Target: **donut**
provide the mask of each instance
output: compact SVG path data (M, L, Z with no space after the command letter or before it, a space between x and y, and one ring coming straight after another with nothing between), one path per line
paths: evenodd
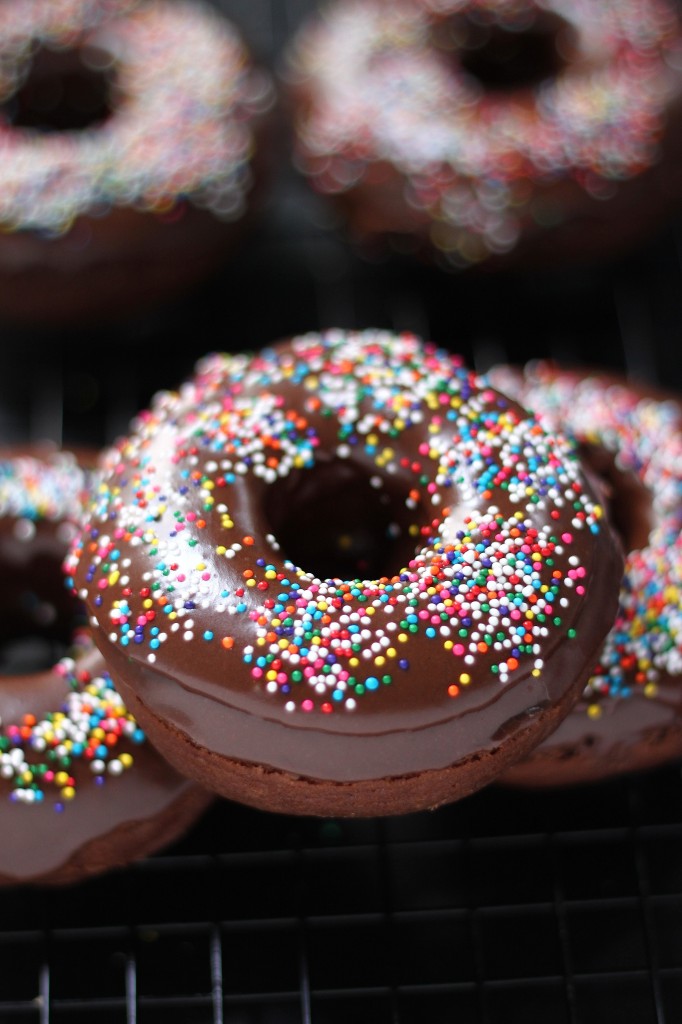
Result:
M444 267L461 268L483 263L487 269L603 260L658 228L681 201L677 128L680 122L680 32L677 15L665 0L398 0L339 0L303 23L289 50L286 77L295 126L295 159L301 173L336 203L352 236L371 247L425 254Z
M150 745L117 692L90 635L83 625L84 616L65 587L60 565L68 545L68 530L82 510L84 496L96 477L80 467L73 454L37 447L32 454L4 452L0 464L0 527L3 532L0 557L5 594L29 592L34 585L39 598L7 623L12 601L0 608L3 651L21 636L30 637L31 662L25 656L5 657L0 683L0 822L4 822L0 858L0 885L68 885L143 857L179 837L208 805L212 797L171 769ZM47 644L48 629L55 621L42 610L47 603L40 585L30 581L37 567L46 575L48 566L60 582L71 606L67 652L44 667L39 663L59 649L56 638ZM23 556L9 558L10 537ZM52 548L47 546L52 525Z
M504 781L527 786L572 785L652 768L682 758L682 406L678 395L659 391L595 369L564 369L545 361L524 368L496 367L490 373L491 381L534 410L548 429L562 428L573 434L591 465L609 487L612 517L623 538L626 553L618 613L578 704L552 735L527 758L507 771Z
M271 77L255 66L240 33L215 10L198 2L107 0L9 0L0 7L0 315L21 325L66 325L129 315L189 289L218 268L241 235L254 201L253 184L262 180L264 136L274 95Z
M223 796L267 810L323 816L386 815L434 807L482 787L553 728L581 693L594 658L614 618L623 558L569 442L545 434L527 413L475 377L459 358L409 335L368 328L307 333L250 355L210 354L178 391L159 393L125 437L103 457L103 477L64 565L118 689L156 747L181 771Z

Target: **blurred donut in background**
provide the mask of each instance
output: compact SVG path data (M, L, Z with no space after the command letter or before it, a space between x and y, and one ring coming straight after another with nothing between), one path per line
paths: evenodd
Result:
M402 0L340 0L304 22L289 51L285 75L294 112L296 163L315 188L336 202L350 234L371 249L393 248L426 254L449 268L485 264L487 268L604 260L660 227L681 199L680 152L682 56L678 15L662 0Z
M241 236L263 171L263 136L275 95L270 77L254 65L246 45L234 27L215 10L198 2L155 0L44 0L34 3L5 2L0 10L0 317L20 324L55 325L116 318L150 307L191 287L214 270Z
M682 758L682 406L679 396L636 385L620 376L591 370L567 370L541 360L523 368L495 366L488 375L495 385L535 411L547 429L563 429L571 434L607 492L612 520L621 535L626 556L618 613L580 701L552 735L504 776L509 783L534 787L580 783L649 768Z

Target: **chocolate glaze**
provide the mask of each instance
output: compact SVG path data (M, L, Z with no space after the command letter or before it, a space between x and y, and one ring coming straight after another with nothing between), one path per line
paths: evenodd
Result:
M613 628L580 701L552 735L526 759L511 768L504 780L518 785L539 786L572 784L648 768L682 757L682 641L678 625L682 579L682 408L677 395L585 368L563 368L541 361L521 370L511 367L493 368L490 379L519 400L528 402L552 430L560 427L573 433L590 465L603 480L615 525L620 530L627 553L621 592L621 605Z
M215 356L178 395L161 395L120 450L109 453L103 500L94 502L88 522L68 561L78 595L85 601L101 649L129 705L167 757L221 792L263 805L325 813L327 792L299 802L272 783L272 798L233 788L235 763L305 781L374 786L378 780L457 770L431 800L419 793L421 807L453 797L466 764L467 788L474 789L502 767L508 748L518 755L546 734L583 688L586 672L613 617L622 559L576 462L539 431L519 408L484 386L452 359L409 336L329 331L278 346L253 360ZM315 474L340 458L388 499L398 537L395 555L402 557L412 529L411 557L395 576L325 580L290 563L274 536L268 496L294 474L307 475L313 503ZM419 612L430 606L427 576L447 602L441 579L466 589L478 542L488 551L511 544L510 523L535 531L551 546L530 562L538 594L561 578L551 615L561 614L561 628L535 622L531 650L516 653L485 643L465 615L431 634L418 616L408 625L396 595L412 598ZM324 669L318 664L315 686L295 680L292 656L305 643L302 613L276 610L282 588L288 602L314 608L310 629L329 653L324 660L342 671L354 652L358 662L343 692L321 684ZM557 459L559 487L570 486L582 520L563 498L539 497L530 473L522 499L512 495L512 478L535 460ZM359 650L340 656L341 628L358 608ZM248 653L283 650L273 686ZM470 664L450 649L457 625L477 651ZM489 457L510 480L509 489L480 483ZM452 437L473 421L480 433L457 454ZM220 469L226 456L232 466L256 436L242 472ZM439 403L465 409L456 426L438 411ZM496 540L485 540L490 505L497 509ZM462 572L459 583L444 553L457 548ZM493 753L490 768L473 773L471 764ZM339 526L335 518L317 525L335 538ZM226 779L212 770L219 758L226 758ZM164 601L175 601L179 615L166 617ZM511 433L498 438L496 425L509 420ZM500 454L507 442L521 445L516 455ZM350 813L376 813L376 799L369 810L354 805ZM384 641L385 661L371 645ZM314 558L323 543L313 540ZM577 587L569 576L578 567Z
M92 774L89 761L74 759L68 769L75 782L75 796L65 801L54 788L47 787L42 802L28 805L11 799L12 783L0 779L0 820L4 839L0 851L0 884L66 884L123 865L159 849L180 836L209 804L211 797L171 769L147 742L136 742L125 738L117 745L117 754L131 753L134 765L115 777ZM38 717L60 710L70 689L64 675L53 669L30 676L0 678L0 716L4 734L8 725L21 722L28 712ZM80 677L99 678L106 671L100 655L90 644L90 650L79 656L76 671ZM27 754L29 763L40 756Z

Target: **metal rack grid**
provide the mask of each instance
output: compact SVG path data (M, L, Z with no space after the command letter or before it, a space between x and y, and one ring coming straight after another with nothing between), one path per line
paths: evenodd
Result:
M220 801L179 844L122 871L64 890L3 890L0 915L0 1023L8 1024L302 1024L445 1024L456 1020L471 1024L677 1024L682 1018L682 774L672 766L642 777L558 792L526 793L494 787L437 812L380 820L339 821L281 818ZM113 439L158 388L174 386L209 349L246 350L295 332L329 326L409 328L461 354L481 370L495 361L547 355L616 368L682 389L677 356L682 315L681 225L674 224L642 249L607 267L498 277L450 276L396 257L370 264L346 246L321 205L283 162L267 209L237 258L190 298L144 317L94 332L24 332L6 327L0 336L0 430L6 440L43 437L101 444ZM240 22L265 58L273 62L310 1L220 4Z

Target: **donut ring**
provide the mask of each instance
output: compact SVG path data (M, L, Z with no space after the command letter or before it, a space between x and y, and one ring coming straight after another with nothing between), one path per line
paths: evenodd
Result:
M67 884L121 865L156 850L181 835L209 803L210 797L173 771L149 746L141 729L124 706L88 633L76 626L71 651L48 670L0 677L0 815L4 840L0 846L0 884ZM91 481L69 453L38 450L33 455L4 453L0 466L0 526L14 523L14 544L27 552L23 568L28 574L45 556L45 540L40 538L40 527L49 523L65 528L70 514L81 511L84 491ZM23 567L4 563L4 545L0 553L4 582L12 584ZM66 544L64 529L54 534L54 551L64 555ZM24 628L43 630L42 617L25 616ZM52 569L63 583L63 577L52 559ZM36 560L30 551L38 536Z
M515 784L537 786L579 783L656 766L682 757L682 406L677 396L654 392L614 376L588 370L566 370L543 362L529 365L524 371L499 366L490 372L491 381L534 410L549 429L561 428L571 432L585 449L588 458L613 490L613 517L625 538L627 551L618 614L579 703L556 731L527 759L510 770L504 779Z
M18 321L51 323L123 314L195 283L216 267L242 226L253 187L265 113L271 108L274 96L270 79L252 64L248 50L235 29L218 12L198 2L143 0L41 0L32 4L5 3L0 10L0 312ZM12 103L18 106L35 54L46 59L41 75L101 76L106 86L87 83L81 87L83 105L98 88L105 93L91 123L79 129L45 130L13 124Z
M288 73L296 125L297 165L319 191L337 199L352 234L365 241L391 240L404 250L420 249L457 268L487 260L489 266L512 262L601 257L652 228L680 197L679 160L670 153L661 161L660 143L671 121L665 145L672 145L679 117L680 77L679 72L680 30L674 10L658 0L404 0L340 0L305 23L291 49ZM507 67L516 73L506 85L486 76L507 74ZM535 49L541 58L533 78Z
M580 693L590 663L613 619L621 558L567 442L545 435L528 415L465 370L460 361L408 334L332 331L295 338L253 357L214 355L178 393L161 393L127 439L105 457L104 480L66 564L117 686L155 744L174 765L216 792L263 808L296 813L356 815L398 813L452 800L483 785L551 729ZM333 564L317 569L331 549Z

